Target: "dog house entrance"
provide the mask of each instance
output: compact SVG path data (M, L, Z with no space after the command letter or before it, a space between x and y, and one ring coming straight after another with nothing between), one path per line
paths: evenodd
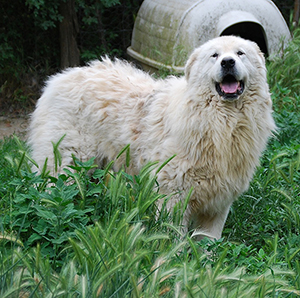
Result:
M221 36L228 35L232 35L239 36L246 39L251 40L257 43L263 53L267 56L269 54L267 49L266 38L264 30L259 24L251 22L243 22L241 23L235 24L225 29L221 34Z

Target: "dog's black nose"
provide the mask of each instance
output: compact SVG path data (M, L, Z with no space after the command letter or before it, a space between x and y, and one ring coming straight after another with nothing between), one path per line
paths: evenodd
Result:
M221 66L226 69L230 69L234 67L235 65L235 60L232 58L224 58L221 62Z

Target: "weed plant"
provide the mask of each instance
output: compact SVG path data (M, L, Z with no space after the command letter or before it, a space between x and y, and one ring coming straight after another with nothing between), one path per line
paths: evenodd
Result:
M269 79L274 105L274 114L278 129L265 152L249 189L232 207L221 239L217 241L203 240L197 243L187 235L182 235L181 222L184 206L176 206L174 217L165 210L158 211L154 203L158 200L167 200L171 198L159 193L154 174L159 170L154 162L145 166L138 175L133 177L126 172L126 167L117 173L112 170L113 161L104 169L95 168L93 159L84 163L77 160L58 177L52 177L44 171L39 175L30 171L32 162L27 146L15 137L8 138L0 143L0 297L169 297L240 297L300 297L300 186L300 106L299 95L300 65L299 52L300 36L299 31L295 31L294 40L278 60L268 61ZM120 153L129 162L129 147Z

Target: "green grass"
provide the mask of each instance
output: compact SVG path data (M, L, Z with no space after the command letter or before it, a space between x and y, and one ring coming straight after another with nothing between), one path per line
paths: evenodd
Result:
M300 31L295 31L293 43L278 60L268 62L269 79L274 105L274 116L279 129L275 137L271 140L249 189L232 207L221 240L214 242L207 240L196 242L181 236L180 223L184 206L177 206L173 217L163 209L157 216L156 201L165 197L157 192L156 180L149 174L156 169L156 164L149 164L134 178L123 170L115 174L111 169L111 164L104 169L96 169L91 178L87 173L94 168L93 159L83 164L75 159L74 172L67 171L58 178L32 174L29 169L31 162L26 145L14 137L6 138L0 145L0 297L199 297L300 297L300 105L300 59L299 55ZM129 155L127 147L122 154Z

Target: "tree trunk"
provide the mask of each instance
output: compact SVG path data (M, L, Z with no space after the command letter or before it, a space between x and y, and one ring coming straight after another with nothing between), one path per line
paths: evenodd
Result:
M60 35L61 67L62 68L70 67L79 65L80 59L80 53L77 44L78 24L77 17L75 9L75 0L66 0L65 2L63 1L60 2L60 14L62 15L63 19L59 26Z
M300 7L300 0L295 0L294 4L294 8L293 23L294 26L298 26L299 24Z

